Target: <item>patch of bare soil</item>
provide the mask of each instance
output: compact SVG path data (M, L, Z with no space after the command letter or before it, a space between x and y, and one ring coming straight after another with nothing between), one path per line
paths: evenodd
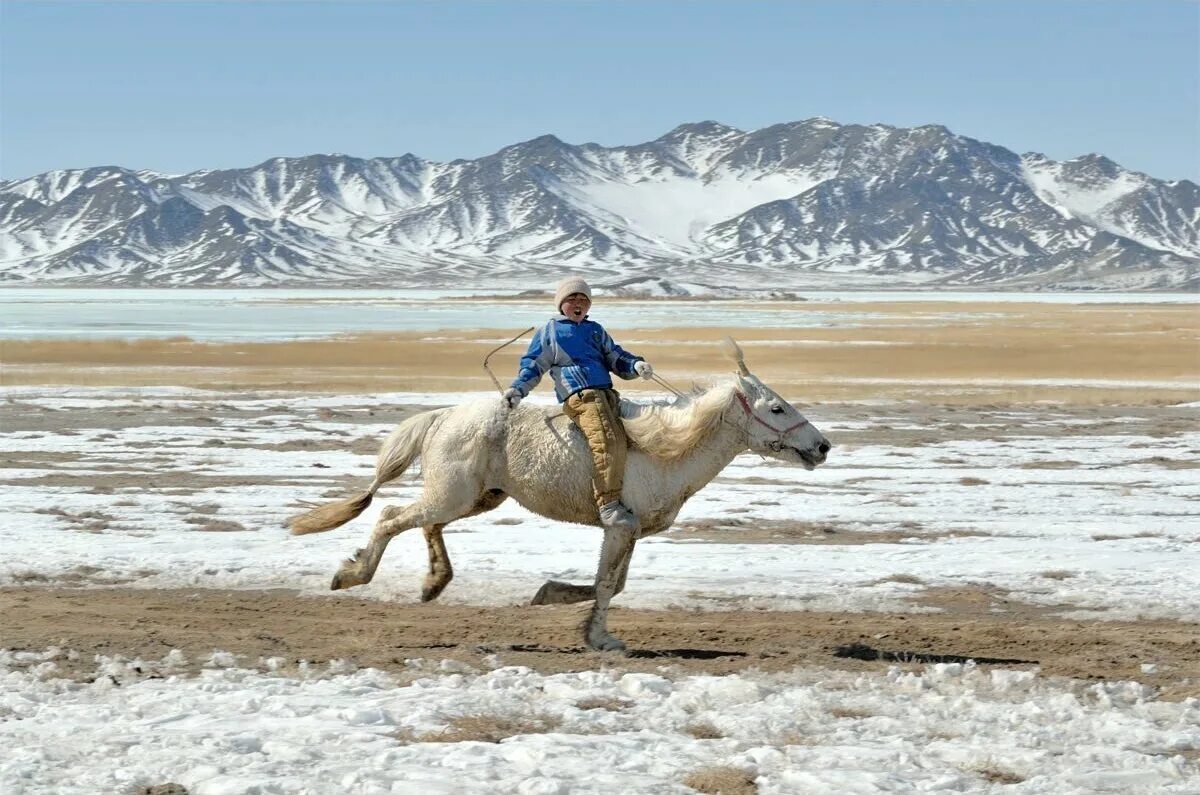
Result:
M456 716L447 719L446 726L440 730L414 735L409 742L443 742L448 743L471 742L483 742L496 743L513 736L553 732L562 721L554 715L525 715L515 716L482 713Z
M758 792L755 776L750 771L730 766L721 766L717 767L707 767L691 772L684 778L682 783L689 788L705 795L753 795Z
M975 616L997 613L1019 612L1026 616L1051 616L1066 610L1079 609L1074 605L1035 605L1016 599L1009 599L1010 590L988 583L980 583L958 586L927 587L909 599L912 603L921 607L956 613L960 615ZM1054 572L1050 578L1061 576L1061 572ZM892 581L903 581L894 577Z
M923 541L966 536L986 536L986 533L970 531L934 532L923 531L915 527L873 530L831 522L813 522L798 520L778 520L719 518L711 518L678 522L658 538L667 540L712 543L830 545L892 544L917 539Z
M1170 470L1176 470L1195 469L1200 468L1200 462L1174 459L1163 456L1153 456L1143 459L1129 462L1130 465L1151 465Z
M612 610L609 627L630 645L627 654L602 654L584 649L578 628L588 606L488 607L379 603L338 596L304 598L287 591L160 590L11 587L0 589L0 647L32 651L57 646L79 652L77 661L59 661L68 674L84 678L94 675L94 654L156 660L178 647L197 668L215 649L231 652L251 668L266 656L322 663L338 659L403 673L406 659L454 659L485 670L495 663L525 665L545 673L605 668L653 672L665 664L687 673L722 674L750 669L787 670L802 664L875 671L895 663L834 657L837 647L860 642L883 651L1037 661L1043 673L1085 679L1132 679L1159 687L1163 698L1200 697L1200 624L1167 621L1091 622L1060 619L1014 603L1007 612L993 612L996 594L938 595L944 613L922 614L735 611L728 612ZM1140 671L1147 662L1157 666L1153 674Z

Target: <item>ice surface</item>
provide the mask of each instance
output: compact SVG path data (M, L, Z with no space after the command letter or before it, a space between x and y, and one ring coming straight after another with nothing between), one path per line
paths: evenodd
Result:
M467 298L479 293L467 290L381 290L337 291L249 289L32 289L0 288L0 338L156 338L184 336L200 340L275 340L326 337L348 333L477 328L509 330L506 340L519 329L544 322L552 312L545 298L504 302L505 312L480 312L480 304L438 300L447 297ZM963 301L1065 303L1200 303L1200 293L1085 294L1081 293L824 292L804 290L811 304L802 312L769 302L693 301L678 299L667 302L608 302L596 316L604 322L627 328L673 328L685 312L693 325L761 328L811 326L853 327L880 317L841 304L907 301ZM981 316L977 311L969 315L947 309L922 322L929 323ZM503 296L516 291L496 288L487 292Z

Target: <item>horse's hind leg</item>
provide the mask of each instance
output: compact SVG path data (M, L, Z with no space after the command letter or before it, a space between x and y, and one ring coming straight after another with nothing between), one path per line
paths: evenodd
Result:
M470 503L459 505L432 505L422 498L413 503L402 507L388 506L381 512L367 546L357 551L354 556L345 561L333 578L331 589L338 590L369 583L373 577L390 539L402 532L413 527L436 525L440 527L452 520L466 514L470 508Z
M420 600L426 602L436 599L453 578L453 569L443 540L442 531L446 524L426 525L423 529L429 555L429 571L424 580Z
M421 595L421 602L427 602L437 598L453 578L453 570L443 538L442 531L446 523L425 525L423 529L429 555L429 571L424 580ZM462 518L476 515L494 509L504 502L508 495L500 489L491 489L484 492Z

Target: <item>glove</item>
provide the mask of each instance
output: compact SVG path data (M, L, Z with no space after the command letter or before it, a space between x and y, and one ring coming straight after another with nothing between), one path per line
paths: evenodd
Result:
M634 371L644 379L649 380L653 375L653 368L649 363L643 360L639 360L634 365Z
M507 409L510 410L515 409L519 404L523 398L520 392L514 388L509 388L504 394L502 399Z

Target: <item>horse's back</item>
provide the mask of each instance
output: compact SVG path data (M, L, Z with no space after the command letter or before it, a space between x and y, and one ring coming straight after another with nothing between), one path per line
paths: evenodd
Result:
M593 495L591 455L583 435L558 406L532 406L521 406L510 414L504 442L504 484L496 487L502 488L527 509L539 514L564 521L593 524L596 519L596 508Z
M437 470L465 467L484 489L500 489L532 512L563 521L592 524L597 521L593 487L593 460L584 435L558 406L524 404L509 412L497 399L460 404L447 413L435 430L423 464L427 477ZM631 450L627 458L626 475L640 481L654 469L639 451ZM622 416L641 410L641 404L622 401Z

